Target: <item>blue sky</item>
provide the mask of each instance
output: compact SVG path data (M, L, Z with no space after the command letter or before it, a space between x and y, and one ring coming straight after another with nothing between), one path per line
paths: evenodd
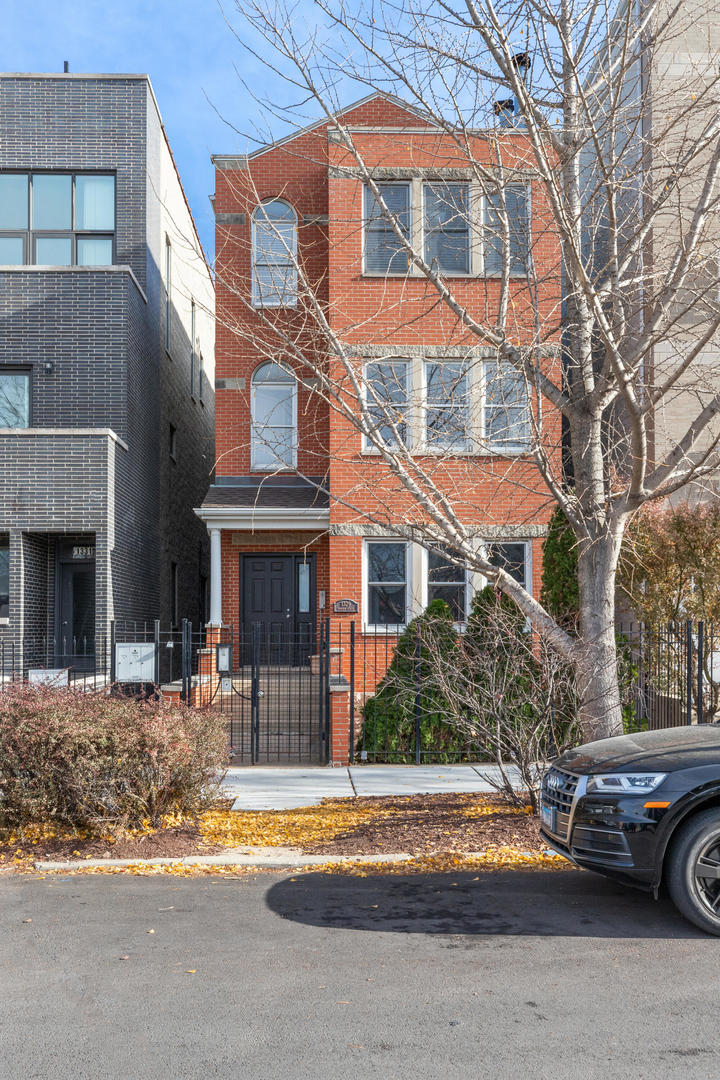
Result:
M209 153L246 151L253 148L246 134L239 134L218 116L212 105L243 133L253 132L261 121L260 108L246 95L238 75L238 69L258 93L276 88L265 69L244 50L228 29L216 0L85 0L10 0L4 8L2 35L0 39L0 71L62 72L64 59L69 60L71 72L144 72L150 76L178 166L205 248L212 255L212 216L208 197L215 187Z

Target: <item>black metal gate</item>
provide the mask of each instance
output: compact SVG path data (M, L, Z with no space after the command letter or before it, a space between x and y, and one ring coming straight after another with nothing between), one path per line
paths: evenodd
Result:
M246 631L223 635L222 645L231 646L229 671L221 673L213 705L228 716L233 763L324 764L329 761L329 653L326 627L321 626L318 640L309 640L307 635L272 629L263 624L254 624Z

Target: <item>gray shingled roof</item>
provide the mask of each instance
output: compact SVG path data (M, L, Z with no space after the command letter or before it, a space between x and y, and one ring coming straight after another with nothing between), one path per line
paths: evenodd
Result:
M321 477L307 479L296 477L252 477L221 477L210 487L202 505L206 507L259 507L297 509L308 508L323 509L329 507L329 499L326 492L319 491L316 485L322 483Z

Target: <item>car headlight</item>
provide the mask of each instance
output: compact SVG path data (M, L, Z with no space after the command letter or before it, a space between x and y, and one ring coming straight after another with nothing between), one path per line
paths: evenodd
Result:
M622 794L629 794L646 795L656 789L664 780L667 774L661 773L645 773L631 774L622 773L618 774L607 774L591 776L588 780L587 793Z

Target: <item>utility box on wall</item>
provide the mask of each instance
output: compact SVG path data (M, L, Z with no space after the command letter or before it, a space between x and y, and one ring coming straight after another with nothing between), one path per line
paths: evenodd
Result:
M140 642L142 643L116 643L115 666L115 680L119 683L153 683L157 681L157 651L154 643Z

